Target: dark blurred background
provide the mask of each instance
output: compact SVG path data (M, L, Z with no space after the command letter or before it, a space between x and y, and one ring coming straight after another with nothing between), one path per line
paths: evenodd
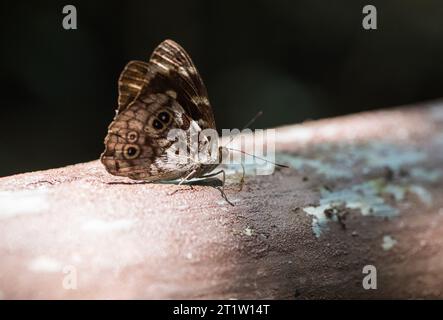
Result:
M439 0L329 1L325 0L281 1L274 0L238 1L49 1L43 2L18 0L13 2L2 1L0 17L1 51L1 95L0 176L97 159L103 149L103 139L116 107L118 75L127 62L134 59L146 60L156 45L166 38L175 39L190 53L207 86L219 129L241 127L261 109L265 113L254 125L257 129L403 104L443 97L443 2ZM378 11L378 30L365 31L362 27L362 7L367 4L375 5ZM74 4L78 11L78 29L65 31L62 27L62 7L68 4Z

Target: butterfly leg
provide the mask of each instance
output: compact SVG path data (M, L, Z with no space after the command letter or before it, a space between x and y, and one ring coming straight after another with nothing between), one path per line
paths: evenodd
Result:
M221 188L217 188L221 193L222 196L225 200L227 202L232 206L234 206L235 205L231 202L229 200L226 195L224 191L224 189L226 178L226 174L224 170L221 170L214 173L202 176L201 178L208 178L213 177L220 174L221 172L222 176L222 184Z
M181 179L177 186L180 186L181 185L186 181L193 175L196 173L196 170L192 170L188 175ZM179 191L179 189L177 189L172 192L168 194L171 195L172 195ZM193 190L193 188L194 187L190 186L191 190Z
M241 163L242 171L242 176L240 182L240 187L238 191L242 191L245 181L245 169L243 163Z

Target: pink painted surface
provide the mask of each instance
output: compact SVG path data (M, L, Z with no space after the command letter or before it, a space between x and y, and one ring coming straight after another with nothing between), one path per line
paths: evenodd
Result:
M238 175L230 176L226 187L228 196L235 206L228 205L213 186L196 185L192 191L188 187L169 184L147 184L119 178L107 174L101 164L96 161L46 171L26 173L0 179L0 298L9 299L54 299L198 298L443 298L443 186L438 173L443 167L443 107L439 102L423 108L407 108L360 114L281 128L277 132L277 151L288 159L299 157L343 166L343 162L356 158L354 147L343 149L343 145L361 145L357 151L372 161L385 160L383 153L372 156L371 143L386 143L424 155L423 159L411 164L404 162L398 172L391 173L389 168L371 167L356 161L349 164L350 177L326 178L319 168L310 167L282 169L269 176L248 176L243 190L238 193ZM311 217L302 209L320 205L322 186L336 191L364 181L379 178L396 184L421 186L426 193L407 191L401 201L394 202L385 195L385 201L399 211L399 215L390 219L363 215L357 210L347 210L345 227L331 220L320 237L315 236ZM378 290L363 290L361 283L363 278L362 267L368 264L376 265L378 274ZM395 244L386 251L382 246L385 235L395 239ZM77 278L76 289L66 289L66 280ZM182 190L173 195L168 194L178 188Z

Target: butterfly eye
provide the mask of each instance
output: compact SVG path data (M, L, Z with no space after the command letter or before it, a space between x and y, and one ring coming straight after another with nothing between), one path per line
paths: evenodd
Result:
M139 147L135 145L129 144L130 145L126 145L124 149L124 155L126 159L134 159L138 157L140 153L140 149Z
M157 119L154 119L153 124L152 122L153 127L157 130L161 130L163 128L163 124Z
M162 112L158 114L158 119L162 122L166 124L168 124L171 118L169 113L167 112Z
M129 133L128 131L127 138L128 142L133 143L137 141L138 139L138 133L134 131L130 131Z

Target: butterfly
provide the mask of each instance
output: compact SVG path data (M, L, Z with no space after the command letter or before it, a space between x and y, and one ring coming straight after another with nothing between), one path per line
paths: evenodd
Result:
M171 40L165 40L155 48L148 62L140 61L130 61L125 67L120 76L118 83L118 108L115 116L108 128L108 132L104 142L105 149L100 158L107 171L113 175L128 177L132 179L154 182L181 179L180 183L195 178L205 178L222 173L224 187L225 174L223 170L210 174L219 164L227 151L222 147L217 148L215 156L217 161L209 162L196 161L188 156L183 162L183 156L174 149L176 141L168 137L172 129L180 129L187 133L186 138L189 143L191 129L198 133L206 129L216 130L214 115L208 97L207 90L195 66L187 52L178 44ZM205 140L197 145L197 149L201 152L209 141Z

